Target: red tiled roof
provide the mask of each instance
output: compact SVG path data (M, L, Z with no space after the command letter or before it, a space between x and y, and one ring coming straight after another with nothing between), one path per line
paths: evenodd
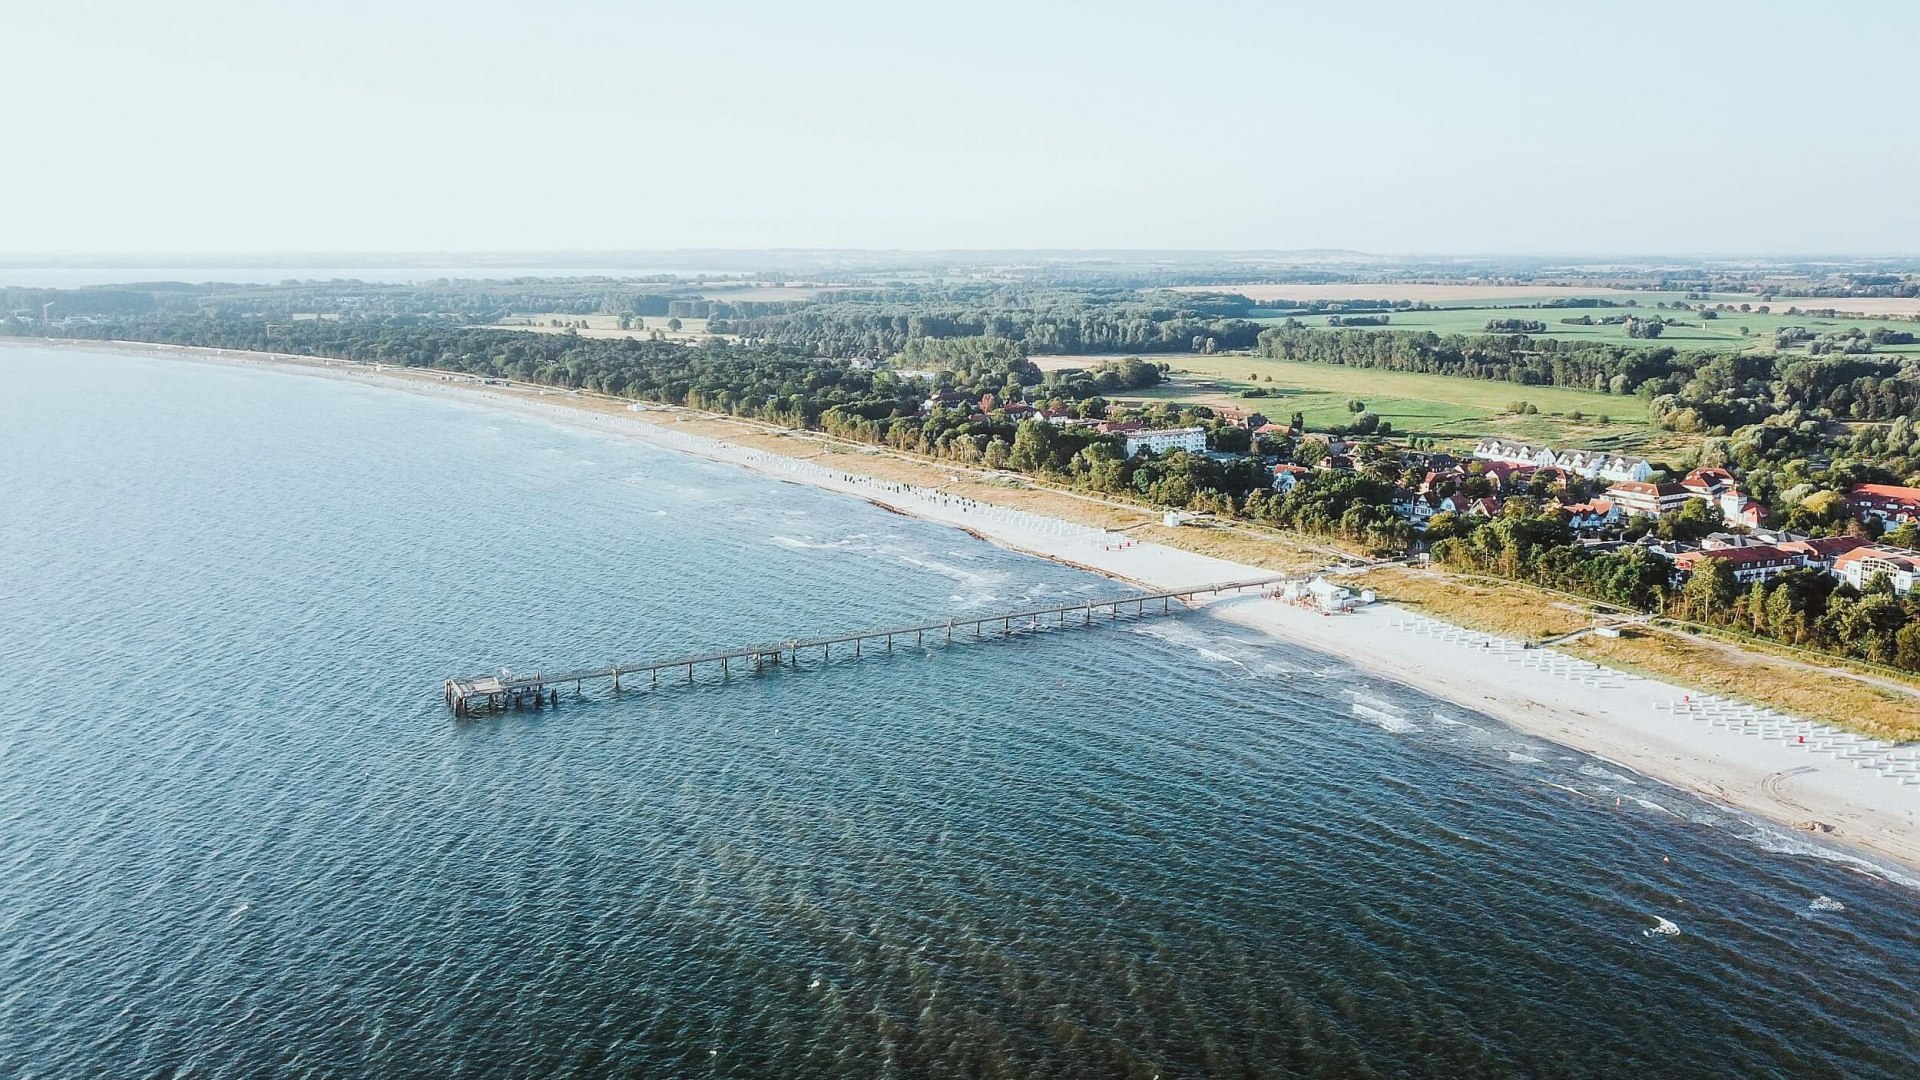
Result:
M1790 562L1796 557L1794 553L1772 545L1757 545L1745 547L1732 547L1683 553L1675 558L1676 566L1689 567L1703 557L1727 561L1738 567L1756 564L1785 561Z
M1920 488L1880 484L1857 484L1850 493L1850 497L1861 497L1878 500L1911 504L1920 507Z
M1666 496L1686 493L1686 489L1682 484L1668 482L1654 483L1635 481L1624 481L1612 485L1609 490L1645 495Z
M1853 536L1835 536L1831 537L1813 538L1802 541L1787 541L1777 546L1785 550L1823 559L1829 558L1869 545L1866 540Z

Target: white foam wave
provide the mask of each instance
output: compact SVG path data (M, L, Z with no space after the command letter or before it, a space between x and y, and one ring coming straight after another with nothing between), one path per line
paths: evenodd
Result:
M1357 701L1352 706L1354 714L1390 733L1399 734L1418 732L1422 730L1419 726L1403 717L1364 705Z

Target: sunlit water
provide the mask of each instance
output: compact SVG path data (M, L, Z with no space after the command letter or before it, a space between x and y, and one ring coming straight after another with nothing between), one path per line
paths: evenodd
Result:
M456 722L441 703L442 678L498 666L598 662L1114 591L1110 583L849 500L592 433L337 381L169 361L0 348L0 673L0 1076L492 1076L1909 1075L1919 1047L1920 893L1849 861L1333 661L1191 616L859 660Z

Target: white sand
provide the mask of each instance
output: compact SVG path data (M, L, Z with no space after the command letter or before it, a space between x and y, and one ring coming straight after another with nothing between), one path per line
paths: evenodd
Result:
M1920 747L1890 745L1557 654L1453 627L1383 604L1332 617L1266 598L1246 594L1209 604L1209 615L1344 659L1369 671L1704 797L1920 868ZM568 396L378 372L366 366L299 358L128 345L136 351L279 367L490 405L530 416L608 432L862 498L927 519L960 527L1009 547L1152 588L1171 589L1273 576L1271 572L1020 511L848 474L832 467L677 430L678 409L614 414L568 405Z

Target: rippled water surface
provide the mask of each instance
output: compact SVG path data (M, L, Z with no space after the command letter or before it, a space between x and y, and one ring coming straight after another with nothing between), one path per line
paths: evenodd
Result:
M852 501L591 433L338 381L170 361L0 348L0 446L8 476L0 525L0 1076L71 1076L1694 1076L1911 1075L1920 1047L1920 896L1910 885L1349 667L1192 616L848 662L458 723L441 705L443 677L503 665L598 662L1115 590L1110 583Z

